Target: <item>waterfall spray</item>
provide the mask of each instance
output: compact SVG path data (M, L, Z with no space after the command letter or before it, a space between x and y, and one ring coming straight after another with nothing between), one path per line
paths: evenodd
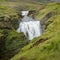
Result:
M32 40L32 39L41 35L41 28L40 21L37 21L27 16L28 12L29 11L23 11L22 14L24 16L19 24L19 28L17 30L18 33L23 32L27 38L28 40Z

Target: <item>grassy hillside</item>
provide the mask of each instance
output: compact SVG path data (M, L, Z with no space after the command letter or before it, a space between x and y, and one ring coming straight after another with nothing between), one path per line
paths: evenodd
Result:
M59 48L60 44L60 40L59 35L60 37L60 30L59 32L60 28L59 29L60 25L60 3L51 3L47 5L48 4L44 4L37 2L39 3L33 2L22 2L24 1L16 2L7 2L3 0L0 0L1 1L0 4L0 49L1 47L0 52L0 59L3 60L9 60L11 58L11 60L60 60L60 54L59 50L60 52L60 46ZM43 21L44 23L43 25L42 23L43 30L44 28L44 32L40 37L34 38L29 44L29 42L26 38L23 33L17 33L16 30L18 26L18 21L20 17L21 10L34 10L37 12L33 15L35 15L35 19L37 19ZM44 22L44 18L46 17L50 17L49 16L51 12L51 16L50 18L46 18L48 19ZM21 48L25 45L28 44L28 45L23 48ZM13 58L10 57L14 56ZM3 1L5 2L2 2Z
M7 1L5 0L0 0L1 1Z
M47 20L46 20L44 25L43 25L45 29L44 33L39 37L33 39L30 43L30 44L21 49L21 51L12 58L10 59L13 60L60 60L60 3L51 3L47 5L44 9L40 10L38 15L37 18L40 19L41 19L45 16L46 16L47 13L51 12L52 14L52 16Z
M10 2L4 1L4 2L1 0L0 1L0 49L1 47L0 52L0 60L8 60L13 56L20 51L22 47L29 43L29 39L28 41L23 33L17 33L16 31L18 27L21 16L18 14L21 14L21 10L37 10L35 9L39 10L41 6L42 8L43 4L37 3L35 3L31 2L33 3L27 2L29 3L25 2L20 1L22 2Z

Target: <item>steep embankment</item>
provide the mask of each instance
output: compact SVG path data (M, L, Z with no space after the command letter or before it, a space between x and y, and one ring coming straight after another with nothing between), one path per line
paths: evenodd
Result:
M18 53L23 46L27 45L30 42L26 39L25 35L23 33L18 33L16 31L17 28L18 28L19 22L21 17L20 15L21 15L21 10L26 10L27 9L27 10L33 10L33 9L36 10L36 9L39 9L41 6L43 6L43 4L41 4L41 6L40 6L40 3L39 4L38 3L35 3L33 4L33 3L27 3L27 2L8 2L3 0L3 3L2 0L0 1L0 60L9 60L12 56L14 56L15 54ZM39 7L40 6L40 7Z
M20 47L24 47L22 46L25 45L28 43L23 33L18 34L15 30L16 29L18 25L18 21L19 17L17 13L15 12L17 11L9 7L0 5L0 59L3 60L8 60L6 59L10 60L8 59L20 50L19 46ZM20 43L15 43L18 41ZM23 39L25 41L22 41ZM16 49L17 47L17 51ZM21 39L21 40L20 41L20 39ZM22 45L21 43L22 42Z
M51 3L49 4L45 7L45 8L41 10L36 18L41 19L46 16L47 13L51 12L52 14L52 16L48 19L47 19L43 25L43 26L45 30L43 34L39 37L32 40L29 45L28 45L21 49L21 51L10 60L60 60L60 3Z

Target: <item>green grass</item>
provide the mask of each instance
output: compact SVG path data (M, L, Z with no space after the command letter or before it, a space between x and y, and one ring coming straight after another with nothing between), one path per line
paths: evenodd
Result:
M36 2L26 2L22 1L18 2L11 2L7 1L1 2L0 0L0 16L5 15L17 15L17 11L19 15L20 12L21 14L21 10L37 10L37 11L44 5L42 3Z
M16 11L13 9L6 6L4 6L0 5L0 16L9 15L14 15L15 14L16 16Z
M13 60L60 60L60 6L59 8L60 4L60 3L51 3L47 5L44 9L40 11L40 15L39 13L37 17L40 19L40 17L44 16L42 17L44 17L46 13L52 11L54 13L51 18L48 19L45 24L47 25L48 24L47 28L41 36L33 39L30 43L30 44L21 49L21 51L12 58L10 59ZM41 38L43 40L44 40L46 39L47 40L40 43ZM52 22L49 24L47 23ZM36 43L39 42L38 44Z
M50 12L53 12L57 7L58 9L58 4L54 3L53 4L49 3L44 9L40 10L38 16L37 14L36 19L40 19L39 20L43 18L44 16Z
M0 0L0 2L3 2L7 0L5 0Z

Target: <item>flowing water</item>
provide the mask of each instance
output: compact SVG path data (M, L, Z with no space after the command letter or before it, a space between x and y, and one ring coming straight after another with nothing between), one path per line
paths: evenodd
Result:
M40 21L37 21L31 18L26 15L22 18L22 19L20 23L19 24L19 28L17 30L18 33L23 32L24 33L28 40L32 40L32 39L41 35L41 30L42 32L41 28Z

